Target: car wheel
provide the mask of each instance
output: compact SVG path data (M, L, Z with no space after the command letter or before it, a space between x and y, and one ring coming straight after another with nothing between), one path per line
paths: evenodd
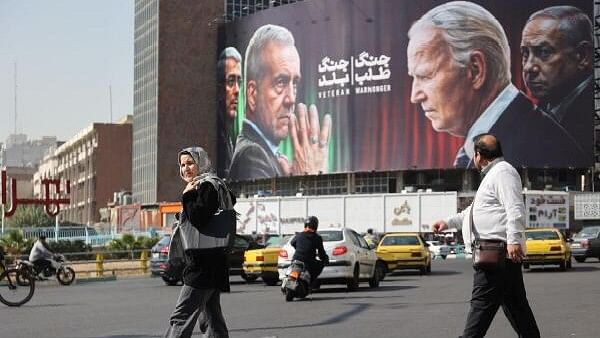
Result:
M269 277L267 278L263 278L263 282L267 285L270 286L274 286L278 284L279 280L278 278Z
M425 272L428 274L431 273L432 269L431 271L431 261L429 261L429 263L426 268Z
M379 277L379 281L383 281L385 279L387 272L387 267L385 263L381 261L378 261L376 264L376 270L380 273ZM380 269L377 269L378 268Z
M585 262L586 258L585 256L581 256L577 257L574 257L574 258L578 263L582 263Z
M256 275L247 275L243 270L241 273L241 278L245 280L244 281L248 282L252 282L256 280L259 277Z
M442 259L444 259L444 261L447 257L447 255L441 255Z
M572 262L571 257L569 257L566 263L567 270L568 269L572 269Z
M566 271L566 261L562 261L559 263L559 267L560 271Z
M177 285L177 284L179 280L176 278L169 276L163 275L162 278L166 285L173 286Z
M381 270L380 272L381 266L380 264L376 264L374 269L372 278L370 279L369 280L369 285L371 288L375 288L379 286L380 282L380 277L382 274Z
M353 277L347 281L347 290L349 291L353 291L359 288L359 273L360 269L358 264L356 264L354 268L353 275Z
M285 291L285 298L286 302L290 302L293 301L294 296L292 291L287 289Z

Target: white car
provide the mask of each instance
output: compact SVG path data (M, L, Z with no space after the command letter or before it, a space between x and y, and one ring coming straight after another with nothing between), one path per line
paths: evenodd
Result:
M451 252L451 247L438 241L426 241L429 250L434 257L441 257L442 259L446 259L446 258Z
M357 289L361 281L368 281L370 287L377 287L385 272L385 266L383 262L378 260L375 250L368 245L364 238L353 230L346 228L328 228L316 231L323 239L324 248L329 257L329 264L324 267L323 271L319 276L317 280L319 284L346 284L348 290L353 290ZM295 250L290 244L291 238L283 247L280 251L278 259L278 271L280 280L284 280L286 268L290 265Z

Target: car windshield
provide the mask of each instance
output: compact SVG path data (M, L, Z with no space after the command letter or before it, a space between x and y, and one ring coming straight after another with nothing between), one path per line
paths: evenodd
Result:
M283 247L284 244L289 240L291 236L275 236L271 237L267 240L266 247L270 248L273 247Z
M383 240L381 244L382 246L411 245L418 245L420 244L417 237L415 236L386 236Z
M342 231L318 231L318 233L322 238L324 242L330 242L341 241L343 240L343 236Z
M558 234L556 232L552 231L532 231L530 232L526 232L527 241L528 240L556 240L560 239Z
M164 236L157 244L161 246L168 246L170 242L170 236Z
M600 227L587 227L589 228L584 228L578 233L573 237L580 238L585 238L596 237L600 231Z

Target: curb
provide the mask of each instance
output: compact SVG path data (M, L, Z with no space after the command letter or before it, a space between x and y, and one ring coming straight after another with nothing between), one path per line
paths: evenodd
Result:
M82 279L77 279L75 282L75 284L84 284L98 282L114 281L117 279L116 275L110 275L112 276L100 277L93 277Z

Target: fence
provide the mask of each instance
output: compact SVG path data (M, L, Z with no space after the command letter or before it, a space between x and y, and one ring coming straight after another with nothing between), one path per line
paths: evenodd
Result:
M123 234L100 234L92 228L86 227L62 227L58 233L58 240L63 240L74 241L79 240L94 247L103 246L113 239L120 239ZM55 240L55 227L40 227L38 228L24 228L22 231L24 239L37 238L41 235L45 235L50 242ZM138 238L139 236L146 237L150 237L150 232L134 232L130 234Z
M72 266L78 276L86 275L90 277L100 277L108 275L126 274L132 272L138 272L144 274L149 271L149 264L150 250L145 249L139 250L111 251L99 251L68 253L64 254L67 265ZM27 259L26 255L22 256L6 255L5 260L7 266L13 265L17 259Z

